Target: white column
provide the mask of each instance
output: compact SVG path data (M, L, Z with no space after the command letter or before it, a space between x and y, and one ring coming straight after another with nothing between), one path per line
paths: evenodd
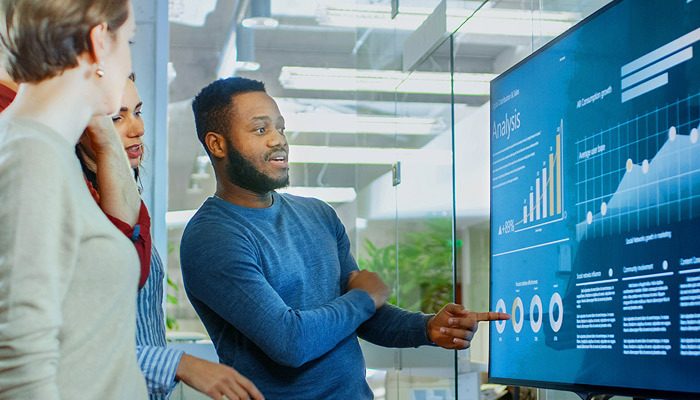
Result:
M141 176L144 191L142 196L151 216L151 233L154 243L162 257L164 265L167 270L167 233L165 223L165 215L167 211L167 194L168 176L167 153L167 126L166 122L168 97L167 80L167 65L169 58L169 35L168 0L132 0L136 19L136 33L132 47L132 68L136 75L136 86L145 109L143 116L146 134L142 138L147 150L148 157L144 159L143 168L145 172Z

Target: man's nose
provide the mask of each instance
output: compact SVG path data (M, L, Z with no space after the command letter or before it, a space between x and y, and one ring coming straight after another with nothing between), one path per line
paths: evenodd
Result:
M275 131L271 136L268 142L268 146L273 147L278 146L282 146L286 147L287 145L287 139L283 132L278 130L275 130Z

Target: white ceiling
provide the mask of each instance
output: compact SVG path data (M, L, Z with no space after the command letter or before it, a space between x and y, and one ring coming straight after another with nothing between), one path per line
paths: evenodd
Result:
M342 27L321 24L330 6L358 6L389 10L391 0L271 0L272 16L280 22L276 29L247 31L252 50L239 49L239 54L252 53L261 67L255 72L237 72L241 76L264 81L270 95L277 99L283 113L306 112L340 113L354 115L434 118L439 129L431 135L373 134L333 134L333 123L312 132L291 132L289 138L291 145L422 148L434 137L451 126L450 95L285 89L279 82L280 68L291 66L401 70L401 45L412 32L400 30L390 21L385 29ZM177 75L169 86L169 210L196 209L214 190L214 179L192 174L203 170L211 174L211 167L197 164L197 157L203 154L195 133L190 101L199 90L217 78L217 69L227 53L227 44L235 43L236 28L254 0L171 0L170 59ZM577 19L583 18L608 2L604 0L488 0L483 8L455 34L455 72L501 73L550 38L531 34L543 28L537 19L541 12L574 12ZM293 164L290 183L294 186L348 186L361 189L391 169L386 165ZM468 32L490 10L526 11L532 28L523 34L488 34ZM437 50L418 68L424 71L449 72L450 46L444 45ZM488 101L488 96L456 96L457 118L465 118L474 110ZM477 1L447 1L448 13L468 14L483 2ZM438 0L400 0L399 10L432 9L438 4ZM201 189L191 189L195 180Z

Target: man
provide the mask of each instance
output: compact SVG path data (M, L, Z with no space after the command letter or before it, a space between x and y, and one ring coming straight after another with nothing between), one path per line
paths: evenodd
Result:
M216 195L205 201L184 232L181 245L181 261L186 291L214 342L221 362L234 367L254 382L267 398L300 399L372 399L373 395L366 382L364 362L357 336L382 346L407 347L435 344L448 349L467 348L480 320L508 319L508 315L500 313L471 313L454 304L448 305L435 316L407 312L385 303L390 291L377 275L368 271L358 271L344 227L331 207L319 200L279 194L273 190L288 185L288 144L284 134L284 120L275 102L266 92L261 82L236 77L216 81L202 90L193 102L197 133L212 161L217 181Z

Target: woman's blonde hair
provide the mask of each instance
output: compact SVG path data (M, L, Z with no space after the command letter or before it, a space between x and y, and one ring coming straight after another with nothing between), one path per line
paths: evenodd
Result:
M108 30L114 33L122 26L128 17L128 0L0 0L0 39L3 65L15 82L38 82L61 74L65 70L78 66L78 55L93 51L90 36L91 28L106 22Z

